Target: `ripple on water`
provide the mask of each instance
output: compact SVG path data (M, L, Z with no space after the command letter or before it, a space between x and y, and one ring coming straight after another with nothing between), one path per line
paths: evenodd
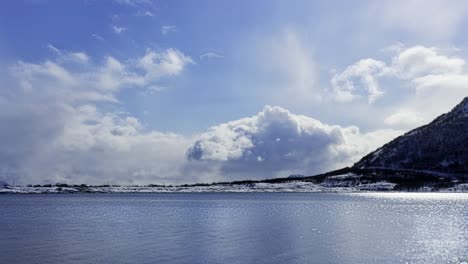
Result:
M131 263L457 263L468 259L468 194L456 193L411 193L289 194L221 194L68 195L6 195L0 197L0 206L2 213L0 220L0 254L2 263Z

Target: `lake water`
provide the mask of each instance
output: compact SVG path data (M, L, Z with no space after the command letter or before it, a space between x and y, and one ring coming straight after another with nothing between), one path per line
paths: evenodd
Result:
M468 194L421 194L415 193L333 194L279 193L181 193L177 194L130 194L0 195L0 263L468 263Z

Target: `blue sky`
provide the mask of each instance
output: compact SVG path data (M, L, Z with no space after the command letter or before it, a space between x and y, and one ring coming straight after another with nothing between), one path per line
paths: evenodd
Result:
M147 0L67 1L25 0L1 2L0 7L0 62L2 83L0 120L10 124L2 139L6 142L0 153L4 178L15 174L25 182L104 182L109 180L165 183L277 177L295 173L312 174L351 164L364 154L403 132L429 121L452 107L466 95L465 84L468 80L465 67L468 5L461 1L273 1L154 1Z

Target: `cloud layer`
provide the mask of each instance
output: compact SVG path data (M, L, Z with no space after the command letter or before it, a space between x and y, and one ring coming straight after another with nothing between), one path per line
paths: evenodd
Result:
M0 96L0 122L8 124L0 133L0 165L3 180L10 181L13 176L23 183L63 182L74 183L174 183L223 181L280 177L298 173L309 175L350 165L364 155L399 135L402 131L430 120L435 113L455 104L468 87L465 61L457 56L442 54L439 49L420 46L398 48L388 61L369 58L360 60L334 75L331 81L331 94L337 102L348 103L360 100L372 105L395 93L388 85L387 80L392 79L404 84L399 89L413 95L406 100L401 100L381 122L388 127L362 133L356 126L330 125L308 116L294 114L282 107L268 106L253 116L216 125L199 134L185 135L148 130L138 119L127 113L118 111L118 95L124 89L140 89L151 93L163 79L180 75L194 61L179 50L169 49L160 51L148 50L142 56L123 61L109 56L99 62L85 53L64 51L48 45L56 58L37 63L19 61L9 68L11 78L6 78ZM425 104L434 104L430 110L422 111Z
M395 31L399 30L415 36L422 40L443 40L451 38L463 24L464 19L468 11L468 4L465 2L449 2L441 0L386 0L378 3L374 3L365 8L363 16L371 18L374 26L387 32Z
M174 175L180 175L181 165L185 160L184 152L190 143L186 137L169 133L146 131L137 119L122 112L105 110L118 102L117 95L120 90L127 88L149 89L161 79L179 74L189 64L193 62L191 58L174 49L157 52L148 50L144 56L124 62L108 56L102 63L95 63L84 53L74 53L61 51L50 45L57 58L40 63L29 63L20 61L10 68L13 78L6 82L0 92L0 122L7 124L1 131L0 166L3 178L17 177L19 182L27 183L46 182L73 182L104 183L110 181L125 182L131 180L146 182L151 181L174 182Z
M142 57L121 61L113 57L107 57L99 64L85 53L63 51L49 45L56 58L39 63L18 62L10 68L9 86L0 91L0 109L9 111L0 111L0 122L8 125L0 133L0 165L4 181L11 181L13 176L21 183L33 183L56 182L101 184L106 183L170 183L203 182L286 176L293 173L311 174L351 164L363 155L399 133L393 130L383 130L371 133L361 133L358 128L328 125L307 116L293 114L284 108L267 106L259 113L253 116L215 126L200 134L191 136L149 131L134 117L126 113L113 110L118 103L118 93L123 89L141 89L150 91L162 79L179 75L193 60L178 50L170 49L159 52L148 50Z

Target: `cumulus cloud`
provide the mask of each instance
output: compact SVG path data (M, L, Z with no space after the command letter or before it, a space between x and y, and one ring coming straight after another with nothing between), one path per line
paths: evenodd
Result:
M347 67L343 72L335 74L331 80L330 96L337 102L348 102L355 101L365 98L371 103L378 99L380 104L386 105L390 109L383 121L385 125L400 129L409 129L430 121L439 115L448 111L463 98L468 95L468 73L465 67L465 60L459 56L443 54L442 50L432 47L416 46L408 47L400 44L391 50L394 54L388 62L370 58L361 60Z
M448 74L461 74L464 69L465 62L462 58L444 56L439 54L436 48L429 48L422 46L416 46L401 50L393 59L392 69L399 78L412 79L429 75Z
M158 53L152 50L148 50L144 56L138 60L137 65L146 71L145 78L150 80L159 78L162 76L170 76L179 74L188 64L193 64L194 62L190 57L186 56L178 50L174 49L169 49L162 53Z
M459 87L465 84L467 74L465 68L465 60L459 57L440 54L439 50L431 47L417 46L411 47L401 47L394 50L395 54L388 63L370 58L361 60L347 67L343 72L335 74L331 80L331 94L336 101L347 102L355 100L364 97L371 103L383 95L386 91L381 87L380 80L386 78L400 81L400 86L408 86L419 92L436 87L444 89L451 89L451 87Z
M89 65L83 69L74 65L69 65L65 63L71 57L75 58L76 54L83 54L84 58L88 58L85 53L57 53L61 56L55 61L48 60L42 63L29 63L20 61L12 67L12 73L20 82L22 88L26 90L42 90L44 94L49 94L63 98L72 101L83 100L106 101L115 101L115 93L121 89L127 87L138 87L151 86L162 77L167 77L179 74L188 64L192 63L191 58L174 49L169 49L162 52L156 52L148 49L145 55L137 59L132 63L123 63L111 56L106 57L103 64L97 65ZM59 86L60 88L52 89L53 86Z
M388 68L384 62L372 59L363 59L347 67L342 73L334 75L331 81L332 90L335 100L341 102L349 102L361 97L367 98L368 102L371 103L384 94L379 85L377 78L386 74L388 70Z
M277 176L284 176L290 173L312 174L343 166L350 165L364 154L399 134L401 131L389 130L383 130L370 133L361 133L357 127L344 127L328 125L309 117L301 115L294 115L284 108L266 106L263 111L251 117L229 122L212 127L206 132L201 134L188 150L187 155L190 160L197 161L211 162L212 166L220 166L222 172L229 178L239 179L251 172L251 178L261 178Z

